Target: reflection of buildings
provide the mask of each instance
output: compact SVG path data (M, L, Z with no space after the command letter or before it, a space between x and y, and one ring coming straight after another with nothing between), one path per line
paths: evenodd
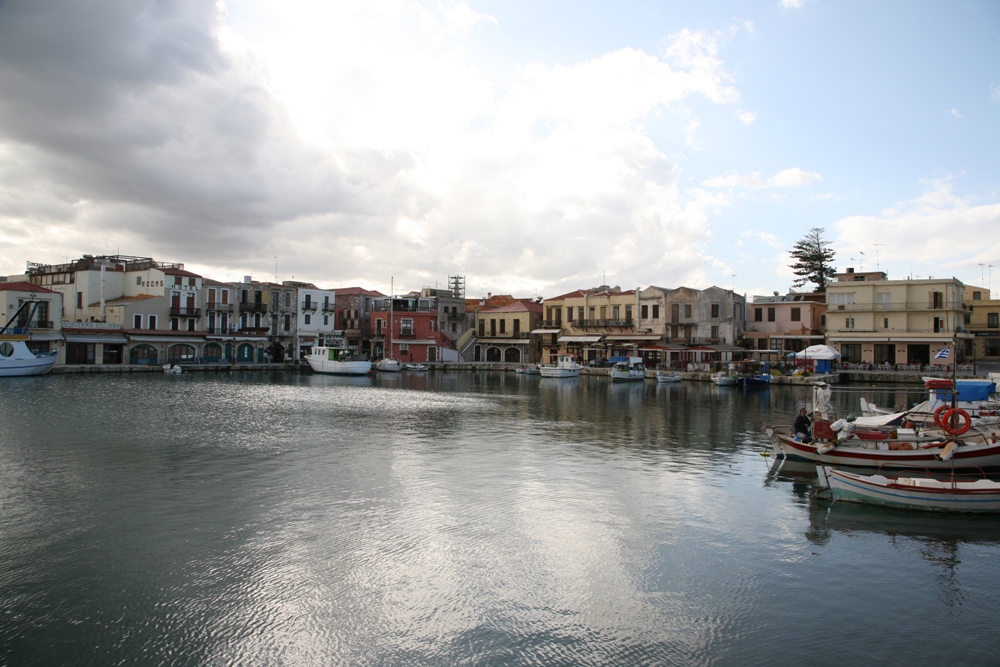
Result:
M965 318L969 313L964 304L964 285L956 279L887 280L883 272L857 273L849 268L846 273L839 274L836 281L827 285L826 295L827 307L826 319L827 341L842 353L842 362L853 362L926 365L934 363L945 365L959 361L967 354L971 354L971 335L965 332ZM934 354L951 345L956 331L959 341L957 353L945 359L936 359Z

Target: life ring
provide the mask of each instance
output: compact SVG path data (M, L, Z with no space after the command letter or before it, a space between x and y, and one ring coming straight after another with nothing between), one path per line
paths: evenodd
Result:
M944 423L941 417L943 413L950 409L950 406L947 404L943 404L934 410L933 417L934 424L943 429L945 428Z
M959 435L963 434L971 428L971 417L964 409L956 408L946 411L942 418L943 423L942 428L951 435ZM956 425L958 417L964 421L961 426Z

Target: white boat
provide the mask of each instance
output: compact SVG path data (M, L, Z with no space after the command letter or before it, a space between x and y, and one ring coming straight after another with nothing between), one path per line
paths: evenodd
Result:
M375 363L375 367L377 371L386 372L399 372L402 368L402 363L398 360L391 358L384 358Z
M14 327L13 324L27 308L27 316L23 321L30 322L38 303L37 301L25 300L4 326L0 330L0 377L43 375L51 371L58 357L58 350L37 354L28 348L29 331L27 327Z
M410 371L426 371L430 368L427 365L418 363L416 364L407 364L404 366L405 370Z
M1000 512L1000 483L986 478L969 481L944 480L925 477L888 477L881 474L865 475L840 470L820 464L817 468L820 484L829 488L835 500L841 500L931 511Z
M675 371L670 371L666 369L657 369L656 374L657 383L665 383L680 382L683 378L683 373Z
M733 376L727 375L720 371L711 375L711 379L712 383L718 386L735 386L737 383L737 378Z
M314 372L323 374L344 375L366 375L372 370L372 361L357 359L352 351L342 348L322 347L316 346L311 349L310 354L305 357L308 364Z
M575 356L570 354L559 354L557 357L557 363L553 365L540 365L538 368L541 376L551 378L563 378L578 377L582 370L583 366L576 362Z
M182 374L183 371L181 365L176 365L166 364L162 367L164 374Z
M609 370L609 376L614 381L639 381L645 379L645 368L640 357L612 357L613 364Z
M522 375L536 375L541 374L537 366L531 366L525 365L517 368L515 373Z

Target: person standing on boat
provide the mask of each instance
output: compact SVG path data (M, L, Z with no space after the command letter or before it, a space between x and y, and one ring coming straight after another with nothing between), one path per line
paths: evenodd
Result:
M793 429L797 436L799 436L803 442L807 442L811 441L811 421L807 414L806 408L800 408L799 414L794 421Z

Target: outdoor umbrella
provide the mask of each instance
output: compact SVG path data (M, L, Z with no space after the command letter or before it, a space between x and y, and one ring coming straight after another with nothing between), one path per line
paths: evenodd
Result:
M806 348L796 354L796 357L801 359L830 360L841 357L841 353L834 348L826 345L814 345Z

